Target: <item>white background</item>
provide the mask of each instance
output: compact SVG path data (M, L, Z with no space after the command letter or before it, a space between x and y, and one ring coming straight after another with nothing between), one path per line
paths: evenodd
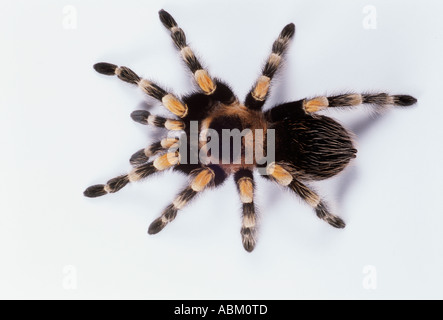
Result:
M153 298L303 299L313 298L330 299L443 298L443 212L441 202L443 188L442 151L443 26L441 1L350 1L135 1L0 1L0 59L0 141L0 298ZM298 28L284 68L274 85L268 106L305 97L345 91L383 91L412 94L420 100L415 107L391 110L377 119L367 110L327 112L357 134L358 157L340 176L315 185L349 226L344 230L336 230L316 218L312 210L293 195L265 181L257 180L261 222L260 240L252 255L244 251L240 237L240 203L231 179L216 191L210 191L182 211L174 222L156 236L147 236L146 229L187 181L177 173L164 174L127 187L115 194L89 200L81 194L88 185L101 183L130 169L128 159L133 153L154 140L159 131L133 122L128 115L134 110L155 104L129 85L94 72L92 65L100 60L125 65L182 95L192 89L190 78L156 12L162 7L172 13L212 74L227 80L243 98L257 76L275 38L286 23L294 22ZM377 27L374 31L363 28L364 6L373 5L377 11ZM376 267L377 289L364 289L364 266ZM77 28L70 31L63 9L72 4L77 11ZM76 275L77 288L69 287ZM159 106L155 112L166 114Z

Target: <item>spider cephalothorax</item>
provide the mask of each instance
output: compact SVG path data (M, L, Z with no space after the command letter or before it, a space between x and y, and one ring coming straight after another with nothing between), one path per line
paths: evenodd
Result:
M409 95L390 95L385 93L365 94L350 93L328 97L323 96L277 105L262 113L262 108L268 96L272 78L282 63L283 56L295 31L295 26L291 23L284 28L275 42L261 74L242 104L223 81L211 77L203 67L187 44L185 34L168 12L160 10L160 19L168 30L184 61L191 71L200 91L180 98L166 91L153 82L141 78L128 68L100 62L94 66L95 70L106 75L115 75L122 80L140 87L146 94L160 101L176 117L168 119L153 115L144 110L134 111L130 116L137 122L156 126L183 133L180 139L171 135L135 153L130 160L134 168L130 173L113 178L104 185L95 185L85 189L84 196L95 197L116 192L124 187L127 183L140 180L158 172L172 168L189 176L189 184L150 226L148 232L154 234L162 230L188 202L203 190L219 186L232 174L243 206L243 221L241 232L244 248L251 252L256 245L257 221L254 200L254 169L260 169L260 175L290 189L314 209L318 217L337 228L345 228L343 220L329 212L328 207L316 192L306 185L306 181L321 180L334 176L344 169L357 152L353 145L350 133L333 119L315 113L328 108L340 107L354 107L364 103L379 106L410 106L417 100ZM214 146L222 147L222 139L214 143L212 132L221 137L226 130L248 133L240 137L240 153L234 156L232 141L228 139L228 156L221 152L214 152ZM248 151L257 151L263 156L248 161ZM267 152L269 145L274 147L271 161ZM192 128L196 128L198 139L192 139ZM212 148L207 147L212 143Z

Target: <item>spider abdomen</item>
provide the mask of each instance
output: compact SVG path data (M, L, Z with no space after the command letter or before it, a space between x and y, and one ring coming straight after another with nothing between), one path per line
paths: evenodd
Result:
M294 166L298 174L302 177L309 180L322 180L333 176L341 172L356 155L357 151L354 147L351 135L344 127L334 120L325 116L307 116L297 119L285 119L276 129L285 130L287 139L277 144L277 159L290 163Z

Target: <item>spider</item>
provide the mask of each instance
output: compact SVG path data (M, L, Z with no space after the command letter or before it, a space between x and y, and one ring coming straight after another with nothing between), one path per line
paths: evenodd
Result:
M151 81L140 77L129 68L108 63L98 63L93 66L96 71L105 75L116 75L119 79L137 86L149 96L161 102L176 117L166 118L154 115L145 110L134 111L131 115L132 119L139 123L167 129L169 133L173 131L185 133L185 142L191 145L190 137L192 122L196 122L199 135L197 149L202 151L212 139L202 134L210 129L220 134L225 130L261 129L266 138L273 129L274 135L274 160L262 162L255 158L252 162L245 162L245 149L249 148L244 136L241 142L240 162L231 156L226 162L226 157L209 152L207 161L190 162L190 152L184 157L177 149L183 144L180 138L168 136L135 153L130 159L134 169L127 174L110 179L106 184L92 185L83 192L86 197L96 197L119 191L129 183L143 179L171 168L187 175L190 180L188 185L177 195L175 199L149 227L148 234L156 234L177 217L178 212L202 191L220 186L229 176L233 175L242 205L242 218L241 235L244 248L249 252L255 248L257 237L257 218L254 200L255 194L254 171L261 169L261 176L291 190L313 208L318 217L336 228L345 228L344 220L330 212L326 203L306 182L326 179L336 175L343 170L356 155L357 151L354 147L350 132L332 118L316 113L327 108L353 108L362 104L385 107L390 106L411 106L418 100L408 95L390 95L386 93L350 93L331 96L321 96L277 105L264 112L262 109L269 95L271 82L282 63L290 41L295 32L295 25L291 23L285 26L273 44L271 52L258 78L242 103L228 85L220 79L212 77L202 65L188 44L184 32L168 12L159 10L160 21L170 32L173 41L199 88L197 92L186 95L180 98ZM259 144L265 156L268 139ZM253 133L252 141L260 139Z

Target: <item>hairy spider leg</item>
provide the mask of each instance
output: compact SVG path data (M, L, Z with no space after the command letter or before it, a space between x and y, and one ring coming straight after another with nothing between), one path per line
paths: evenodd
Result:
M115 75L121 80L138 86L143 92L159 101L171 112L175 115L181 118L185 117L188 112L187 106L180 101L176 96L171 93L169 93L150 80L140 78L135 72L128 68L123 66L121 67L108 63L101 62L94 65L94 69L99 73L106 75Z
M207 189L219 186L227 177L224 171L219 167L214 165L210 165L193 170L190 175L191 180L188 186L186 187L179 193L171 204L167 206L159 217L150 224L148 231L149 234L156 234L162 230L167 224L175 219L179 210L183 209L186 205L200 193Z
M290 40L295 33L295 25L292 22L284 27L279 36L273 44L271 53L267 60L265 65L262 70L262 74L257 80L255 84L246 97L245 104L248 108L256 110L261 110L268 96L271 82L275 74L282 63L283 56L288 47Z
M390 95L387 93L366 93L362 94L358 93L348 93L329 97L323 96L303 100L303 108L306 113L311 113L320 111L332 107L354 107L363 104L367 104L384 107L391 106L410 106L416 103L417 99L408 95Z
M268 175L264 177L272 180L283 186L287 187L313 208L319 218L325 221L335 228L345 228L346 225L342 219L330 213L327 206L317 193L298 180L296 177L296 173L290 166L283 163L272 163L265 167Z
M130 164L135 167L142 165L149 161L149 158L169 150L173 148L175 149L179 147L179 139L172 137L167 137L153 143L147 147L138 151L131 156L130 160Z
M204 94L210 96L214 99L223 103L229 105L237 101L237 99L229 86L220 80L210 76L208 71L203 67L193 51L187 43L186 37L184 32L177 24L174 18L169 13L164 10L159 10L159 17L164 26L170 31L172 40L177 48L180 52L182 58L189 69L192 73L195 81Z
M196 82L200 88L204 93L209 95L214 93L216 89L216 83L211 77L206 69L204 69L192 50L187 43L185 34L183 30L179 27L174 19L167 11L161 10L159 14L160 19L164 26L170 31L172 39L178 50L179 50L184 61L190 70L193 74Z
M97 197L102 196L109 193L114 193L120 190L124 187L130 182L138 181L147 177L157 172L163 171L179 164L180 158L179 152L174 152L172 153L167 153L157 158L153 161L134 168L130 173L116 177L108 181L105 185L103 184L94 185L89 187L83 192L86 197Z
M253 177L253 172L248 169L240 169L234 174L234 178L240 198L242 205L242 225L241 230L242 242L244 247L247 252L252 252L255 247L257 239L257 223L256 208L254 202L254 193L255 185Z
M166 128L167 130L176 131L185 130L185 123L181 120L166 118L157 115L153 115L149 112L145 110L137 110L131 113L131 118L136 122L146 125L150 125L161 128Z

